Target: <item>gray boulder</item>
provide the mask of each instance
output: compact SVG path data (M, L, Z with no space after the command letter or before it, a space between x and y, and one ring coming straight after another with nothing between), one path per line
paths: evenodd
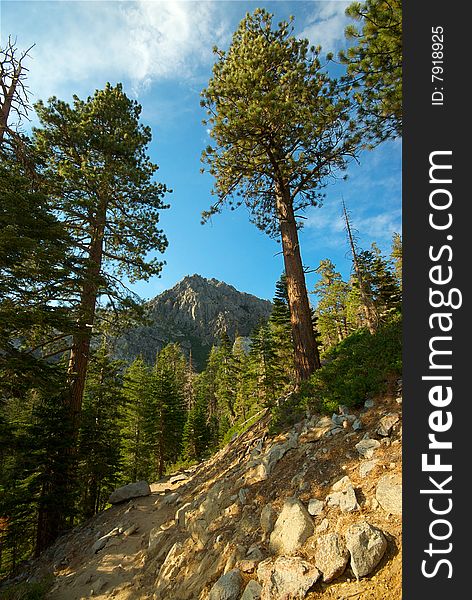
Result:
M263 531L266 536L271 533L274 527L275 522L276 518L276 514L271 504L266 504L263 508L261 512L260 519L260 524Z
M380 443L378 440L367 438L369 439L364 439L359 442L355 446L359 454L365 458L369 459L373 457L375 450L380 447Z
M314 498L315 499L310 499L308 505L308 511L310 515L314 516L319 515L323 512L324 502L318 499Z
M136 497L147 496L151 494L151 490L149 485L145 480L132 483L128 484L117 489L111 493L109 497L108 502L112 504L117 504L131 499Z
M255 580L250 580L247 585L240 599L241 600L259 600L261 596L262 586Z
M270 536L270 548L272 552L282 555L290 555L296 552L303 544L314 532L314 524L305 506L297 498L288 498L284 503L280 514L276 521L274 529Z
M349 560L349 553L341 536L335 533L329 533L318 538L316 550L314 558L317 568L323 573L323 582L329 582L343 574Z
M386 474L380 478L376 488L376 492L375 496L381 507L390 514L401 516L402 512L402 481L400 475L392 475Z
M378 462L375 458L373 460L361 462L359 466L359 474L361 478L363 478L367 476L369 472L373 470Z
M329 494L326 499L328 506L339 506L342 512L347 513L360 509L356 496L355 491L352 485L352 482L347 475L332 486L332 493Z
M232 569L220 577L213 586L210 591L208 598L208 600L238 600L240 595L243 582L242 577L238 569Z
M258 579L262 583L261 600L292 600L305 598L308 591L320 577L320 573L317 568L299 557L290 557L282 556L274 560L268 559L260 563L257 571Z
M346 532L346 545L351 557L351 567L353 572L357 579L365 576L372 572L381 560L387 548L387 542L385 537L382 532L365 521L351 525Z
M399 421L399 417L398 413L390 413L381 418L379 423L379 427L378 427L376 432L380 435L384 437L389 436L393 426Z

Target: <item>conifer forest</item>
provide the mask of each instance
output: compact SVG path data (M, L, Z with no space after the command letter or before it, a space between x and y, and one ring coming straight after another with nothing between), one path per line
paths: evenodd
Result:
M309 256L316 283L307 287L300 237L304 212L317 205L322 215L326 186L345 176L350 164L388 140L401 138L401 1L367 0L350 4L343 51L334 57L294 34L294 20L279 22L263 7L245 15L225 48L214 47L212 75L201 92L201 116L212 140L194 160L212 178L212 196L202 217L202 228L217 213L240 208L260 231L277 241L283 263L268 318L261 320L249 337L222 330L201 364L177 339L157 346L151 362L142 353L126 360L116 352L116 340L125 332L147 321L147 305L129 287L164 272L168 239L161 217L174 201L173 181L161 181L159 167L151 160L148 148L154 133L142 117L142 106L120 82L106 83L85 98L74 96L71 102L54 97L31 101L27 65L36 48L19 46L14 31L0 42L0 579L21 571L23 561L40 554L65 532L107 508L109 494L121 485L142 480L150 482L207 459L269 411L271 433L297 422L308 409L330 414L340 403L353 406L382 390L388 377L401 377L402 303L402 240L400 232L394 233L387 253L376 242L362 248L348 196L342 202L345 249L351 268L347 278L329 256Z

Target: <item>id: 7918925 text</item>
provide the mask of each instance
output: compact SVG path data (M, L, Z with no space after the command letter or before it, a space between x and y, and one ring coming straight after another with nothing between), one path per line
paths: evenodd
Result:
M431 46L431 72L433 88L431 99L432 106L444 106L444 28L441 26L436 26L432 27Z

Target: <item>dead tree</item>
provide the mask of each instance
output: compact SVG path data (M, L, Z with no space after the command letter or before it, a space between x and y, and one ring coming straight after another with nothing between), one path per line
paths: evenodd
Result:
M350 222L349 217L344 200L342 200L343 212L345 226L352 255L354 270L358 283L362 307L366 321L367 327L370 333L374 334L377 328L378 320L378 316L376 311L358 259L358 256Z
M28 57L30 52L34 45L30 46L26 51L20 52L16 45L16 41L9 36L5 47L0 47L0 147L4 144L6 133L15 136L16 132L15 129L21 126L23 119L28 118L28 113L31 108L29 101L29 91L25 82L26 74L28 70L22 62ZM15 115L15 121L10 126L9 122L13 115Z

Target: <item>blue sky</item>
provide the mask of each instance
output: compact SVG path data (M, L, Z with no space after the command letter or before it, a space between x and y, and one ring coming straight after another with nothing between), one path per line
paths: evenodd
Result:
M33 101L55 95L69 102L74 92L84 99L107 82L122 82L126 93L143 104L142 121L152 127L151 157L160 167L156 177L174 190L168 198L172 208L163 212L161 222L170 243L164 257L167 263L160 278L135 284L132 288L144 298L151 298L173 285L185 275L194 273L226 281L241 290L270 299L284 265L279 245L252 225L244 208L214 216L210 224L200 225L200 213L211 204L212 178L200 173L200 153L209 141L208 134L201 122L205 116L199 104L199 95L211 75L213 45L228 47L232 33L246 13L261 5L275 14L275 22L294 14L296 34L322 46L324 52L337 51L345 46L343 31L348 21L343 13L348 3L341 1L252 2L231 0L145 1L94 1L0 0L0 29L2 42L9 33L16 37L20 49L36 44L26 65L29 69L28 81ZM401 232L401 142L386 143L360 156L360 165L352 164L348 170L348 180L328 185L324 206L307 210L305 225L300 234L303 263L314 270L322 259L330 258L346 278L350 272L350 259L341 217L341 197L347 202L361 247L368 248L373 240L388 254L393 232ZM313 289L317 274L309 273L306 279L309 291Z

